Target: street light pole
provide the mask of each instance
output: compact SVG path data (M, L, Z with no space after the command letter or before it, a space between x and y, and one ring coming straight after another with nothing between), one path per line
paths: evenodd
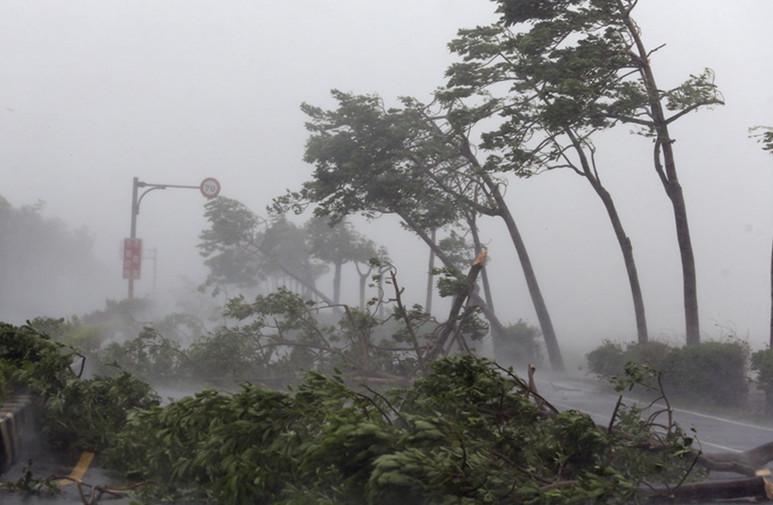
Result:
M148 193L154 190L164 190L169 188L182 189L198 189L206 199L210 199L214 198L219 194L221 187L219 182L213 178L205 178L199 186L187 185L159 184L153 184L139 181L138 177L133 177L132 192L132 199L129 243L132 248L132 255L139 256L137 265L132 265L127 269L127 246L125 243L124 252L124 275L128 281L128 299L131 300L134 296L134 284L135 276L139 279L139 266L141 262L141 250L137 243L137 217L139 213L141 201ZM147 188L140 195L139 188ZM154 266L154 278L155 276L155 264Z

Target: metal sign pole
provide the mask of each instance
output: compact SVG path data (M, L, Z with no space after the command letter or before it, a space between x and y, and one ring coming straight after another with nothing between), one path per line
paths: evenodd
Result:
M220 192L221 186L218 180L210 177L204 179L198 186L187 185L153 184L139 181L138 177L134 177L132 187L132 198L130 232L130 238L124 242L124 276L128 281L128 300L134 299L134 278L139 278L142 258L142 247L136 236L137 220L141 201L148 193L154 190L164 190L169 188L190 189L198 189L205 198L210 199L217 197ZM154 274L153 287L155 292L156 260L156 254L154 250ZM138 195L139 188L146 188L141 195Z

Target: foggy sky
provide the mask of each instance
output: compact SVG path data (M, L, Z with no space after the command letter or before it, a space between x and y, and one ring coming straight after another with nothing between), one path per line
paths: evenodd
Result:
M207 175L219 178L225 196L237 198L261 214L272 197L300 185L312 171L301 159L306 136L300 102L330 107L329 89L381 94L389 103L402 94L427 99L434 88L442 84L444 68L454 60L445 46L458 29L494 21L494 3L483 0L434 0L378 2L362 0L231 1L169 0L79 0L71 1L5 0L0 5L0 193L15 205L45 200L45 215L60 217L74 227L87 226L94 234L96 251L116 280L108 291L83 293L88 300L122 297L125 289L120 270L120 242L128 235L131 177L157 183L196 184ZM727 327L759 346L768 338L770 243L773 232L773 158L747 137L748 126L773 123L772 1L642 0L636 12L648 47L668 43L653 59L660 88L669 88L707 66L713 69L727 105L688 116L673 126L678 167L686 198L696 258L703 337L719 337ZM605 210L585 180L569 172L555 172L512 183L506 194L527 244L560 340L573 348L598 342L603 338L634 339L635 329L625 270ZM680 266L670 205L651 166L651 143L620 128L598 140L600 174L615 198L634 246L652 335L679 341L683 333ZM143 203L138 229L147 247L158 247L160 291L179 288L181 275L199 282L204 274L195 246L203 225L202 198L195 190L151 193ZM496 305L504 320L536 320L515 255L499 221L483 220L482 234L489 244ZM359 228L391 252L412 301L422 302L426 249L391 219ZM149 292L148 281L138 284L139 294Z

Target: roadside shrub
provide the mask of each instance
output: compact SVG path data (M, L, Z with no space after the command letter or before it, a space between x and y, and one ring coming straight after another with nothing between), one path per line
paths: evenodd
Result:
M769 349L757 351L751 355L751 369L757 374L756 381L759 387L765 392L768 412L773 412L773 349Z
M56 449L100 451L111 446L113 440L126 423L127 413L132 409L139 408L146 409L158 404L158 398L149 385L135 378L128 373L124 372L114 377L97 377L85 380L72 379L61 389L45 399L42 415L42 430L49 444Z
M667 361L674 348L666 343L655 341L651 341L644 343L633 343L628 345L625 358L625 362L634 362L646 365L655 370L664 370L667 365Z
M538 327L530 325L526 322L519 319L516 323L507 326L503 335L495 334L494 341L494 348L496 359L504 363L522 364L531 363L539 363L542 358L539 340L540 341L541 333Z
M80 379L72 367L73 360L78 359L77 350L52 340L49 336L30 326L18 327L0 322L0 372L8 381L7 387L35 394L43 407L41 428L48 442L56 448L98 450L107 447L117 432L121 430L126 420L126 413L132 408L147 408L158 403L157 398L148 385L125 373L112 377L98 377L88 380Z
M659 342L622 344L605 341L601 346L586 355L590 371L604 378L609 378L622 375L626 364L632 362L646 365L663 373L662 378L667 392L675 398L726 406L738 406L745 402L748 392L748 385L746 375L749 352L748 345L740 341L706 342L697 345L681 347L674 347Z
M136 337L120 343L113 342L104 348L97 356L100 363L99 372L104 375L112 375L110 368L117 368L127 371L147 382L167 384L176 380L184 380L188 378L182 369L186 365L187 357L176 342L162 335L152 327L145 327Z
M663 368L665 384L667 391L677 397L708 402L715 405L738 406L745 402L748 394L747 363L749 353L748 344L736 341L726 342L705 342L701 344L672 349Z
M586 355L589 369L591 372L602 377L607 378L617 376L622 374L626 363L625 352L621 344L605 340L603 344Z
M645 343L632 343L625 345L606 340L601 346L586 355L590 372L606 378L624 375L626 364L630 362L645 364L654 369L663 370L668 356L672 348L667 344L653 341Z
M4 369L7 382L7 388L24 390L45 396L64 387L68 380L76 375L70 367L74 357L74 351L54 341L46 335L28 326L19 327L4 323L0 323L0 368Z
M75 317L69 319L61 318L39 317L29 321L30 326L41 333L49 336L56 341L75 348L89 356L94 356L103 344L105 340L106 329L99 325L92 325L83 323L79 318Z
M8 380L8 376L10 375L11 371L9 367L0 360L0 402L4 401L7 394L7 388L9 387Z

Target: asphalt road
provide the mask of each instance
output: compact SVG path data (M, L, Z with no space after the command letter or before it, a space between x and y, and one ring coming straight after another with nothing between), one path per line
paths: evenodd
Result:
M704 452L741 452L763 444L773 440L773 425L765 426L751 422L675 407L674 412L675 420L686 430L692 428L696 429L698 441L702 444ZM558 380L543 380L536 383L541 395L560 409L576 409L587 413L593 417L595 421L604 424L609 422L618 396L599 385L584 381ZM637 402L632 398L626 398L626 402Z

